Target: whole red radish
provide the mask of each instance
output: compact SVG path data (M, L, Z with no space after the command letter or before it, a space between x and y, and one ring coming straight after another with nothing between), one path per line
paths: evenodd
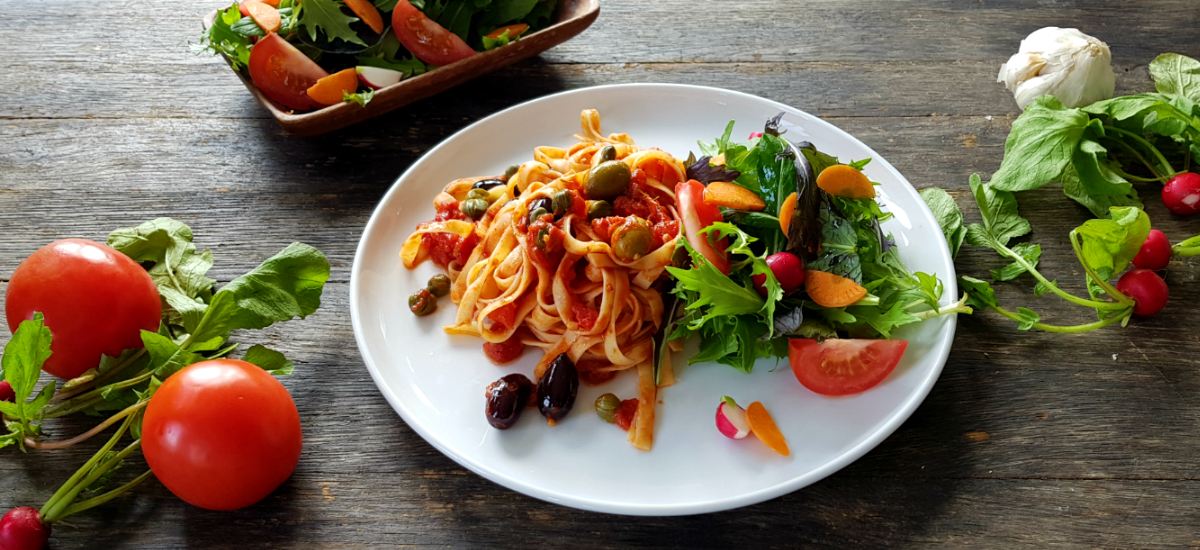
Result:
M41 521L39 510L26 506L12 509L5 514L0 520L0 549L7 550L40 550L46 547L50 536L51 528Z
M1151 229L1145 241L1132 262L1135 267L1158 271L1166 268L1172 256L1171 245L1163 232L1157 229Z
M1141 316L1147 316L1152 315L1164 308L1169 296L1168 287L1164 280L1153 271L1139 268L1129 271L1120 278L1116 286L1117 290L1135 300L1134 314Z
M15 393L11 386L10 382L4 381L0 381L0 401L15 402Z
M780 252L767 257L765 261L785 293L793 291L803 285L805 278L804 262L796 255L789 252ZM765 296L767 292L765 288L766 277L762 274L753 275L752 279L759 293Z
M42 368L47 372L62 379L72 379L99 365L102 353L116 358L126 349L143 347L141 330L158 330L161 314L161 303L157 287L145 269L129 257L106 245L83 239L65 239L53 242L34 252L16 268L8 285L5 308L9 330L16 330L22 321L32 319L37 312L42 313L52 334L51 355Z
M288 391L275 377L253 364L241 360L220 359L200 362L182 369L163 382L146 407L142 432L143 454L154 475L176 496L193 505L212 510L231 510L251 505L265 498L293 473L301 454L302 434L298 411Z
M1174 213L1182 215L1192 215L1200 210L1200 175L1189 172L1183 172L1171 178L1164 186L1161 194L1164 205Z

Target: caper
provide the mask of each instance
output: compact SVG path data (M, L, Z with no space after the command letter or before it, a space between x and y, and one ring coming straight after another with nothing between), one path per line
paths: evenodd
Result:
M436 310L437 304L437 298L427 289L421 289L409 297L409 305L410 309L415 315L422 316L427 315Z
M625 261L633 261L649 252L653 236L650 224L646 220L636 217L629 217L625 222L613 229L611 237L611 243L614 253L618 259Z
M489 190L493 188L498 186L505 185L506 182L498 179L486 179L475 182L472 187L474 189L478 189Z
M588 198L598 200L612 200L626 192L630 182L631 174L629 167L626 163L616 160L603 162L590 170L585 191Z
M620 408L622 401L619 397L611 393L606 393L598 398L595 403L595 409L598 416L606 422L611 424L615 422L615 417L616 411Z
M466 200L475 199L482 199L487 200L490 196L489 191L481 188L472 188L467 194L465 198Z
M565 416L572 408L578 391L579 383L578 372L574 363L565 352L553 359L539 381L537 389L537 405L539 410L552 424Z
M592 201L587 201L588 211L588 217L589 221L594 219L612 216L614 212L612 204L610 202L602 200L594 200Z
M598 154L601 162L615 160L617 155L615 147L611 145L606 145L601 148Z
M486 212L489 206L486 199L472 198L463 202L461 206L462 213L474 220L480 219Z
M529 221L529 225L533 225L535 223L544 216L548 215L550 213L544 208L538 207L530 212Z
M509 180L519 171L521 166L513 164L509 166L506 170L504 176L504 180Z
M552 207L555 217L558 218L564 215L570 210L573 203L573 196L569 191L561 190L552 195Z
M535 239L535 244L544 251L546 248L546 239L549 235L550 231L550 226L542 226L538 232Z
M427 284L427 288L434 296L441 297L449 293L452 283L449 277L443 274L437 274L430 278Z

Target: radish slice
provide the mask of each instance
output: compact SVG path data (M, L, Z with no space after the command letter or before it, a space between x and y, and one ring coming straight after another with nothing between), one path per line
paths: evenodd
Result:
M379 67L367 66L357 66L355 69L360 81L365 85L376 90L398 83L403 77L403 73L398 71Z
M724 396L716 411L716 424L719 431L724 435L732 439L740 440L750 435L751 429L746 417L746 412L730 397Z

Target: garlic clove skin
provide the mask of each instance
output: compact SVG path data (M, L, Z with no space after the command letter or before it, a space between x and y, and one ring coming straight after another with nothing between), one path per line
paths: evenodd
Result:
M1005 84L1022 110L1038 96L1046 94L1054 95L1068 108L1080 107L1112 97L1115 90L1115 75L1111 66L1111 52L1106 44L1075 29L1046 27L1031 34L1021 42L1019 51L1001 66L997 81Z

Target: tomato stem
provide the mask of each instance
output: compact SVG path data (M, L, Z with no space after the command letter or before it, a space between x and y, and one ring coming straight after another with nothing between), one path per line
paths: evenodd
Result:
M123 418L137 412L148 404L148 400L142 400L110 417L91 429L75 437L65 440L44 443L28 438L24 441L26 445L37 449L46 450L53 450L67 448L89 439Z

